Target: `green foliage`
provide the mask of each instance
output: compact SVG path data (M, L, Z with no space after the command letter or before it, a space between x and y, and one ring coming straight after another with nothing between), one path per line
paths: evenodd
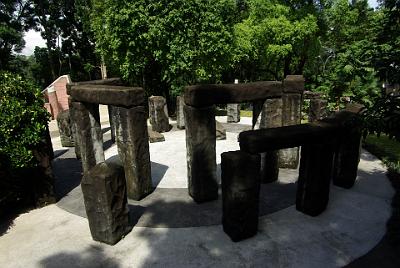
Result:
M22 79L21 76L6 72L0 72L0 154L1 158L5 158L10 164L12 169L34 166L36 164L33 156L32 149L43 139L49 117L47 112L43 107L44 103L41 91L31 83Z
M370 152L379 158L383 160L383 162L387 165L389 169L396 171L398 173L400 173L400 142L392 139L385 135L378 136L374 135L368 135L363 142L363 146Z

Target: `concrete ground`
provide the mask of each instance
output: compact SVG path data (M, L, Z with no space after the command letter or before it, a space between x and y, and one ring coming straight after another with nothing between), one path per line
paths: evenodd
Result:
M194 204L187 195L185 148L184 131L172 131L165 134L165 142L150 144L153 183L157 188L151 195L138 202L130 201L130 210L138 221L132 232L113 247L92 241L87 220L85 215L79 183L80 177L80 167L72 151L62 147L52 124L53 147L58 157L53 164L57 182L59 202L41 209L33 210L16 218L8 231L0 237L0 267L341 267L364 255L379 242L385 233L385 225L391 214L390 200L395 192L385 176L386 170L378 159L363 150L356 185L348 191L332 185L328 209L318 217L310 217L299 212L294 208L296 171L280 170L279 182L263 186L261 193L259 228L257 236L235 244L224 233L220 224L221 200L200 205ZM250 120L244 117L240 124L227 125L227 141L217 141L217 162L220 163L220 152L238 149L237 132L249 126ZM106 158L117 161L115 145L106 150ZM108 125L103 106L102 111L102 127L107 130ZM224 123L225 118L219 117L219 121ZM109 135L109 131L105 133L105 141Z

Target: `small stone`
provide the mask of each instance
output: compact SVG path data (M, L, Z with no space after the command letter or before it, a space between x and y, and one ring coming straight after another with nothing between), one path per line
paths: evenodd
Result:
M226 130L220 122L216 121L216 140L226 140Z

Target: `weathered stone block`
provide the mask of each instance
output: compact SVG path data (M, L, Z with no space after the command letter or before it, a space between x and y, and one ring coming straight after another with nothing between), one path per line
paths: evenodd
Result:
M219 140L226 140L226 130L222 124L220 122L216 121L216 139Z
M227 122L230 123L236 123L240 122L240 104L227 104Z
M216 135L215 106L200 108L196 108L191 106L185 105L184 110L185 115L187 160L188 174L188 185L189 195L198 203L214 200L218 198L218 185L216 173Z
M325 143L318 144L302 145L298 185L296 199L296 209L311 216L317 216L325 210L329 200L329 191L333 170L333 163L334 153L333 144Z
M185 128L184 111L183 111L185 103L184 102L184 97L182 96L177 96L176 102L177 108L176 107L177 121L177 126L179 129L183 129Z
M165 98L161 96L152 96L148 98L149 108L150 123L153 131L162 132L166 132L170 130L171 128L169 124L168 113L167 104Z
M148 128L149 140L150 143L161 142L165 141L165 137L161 133L154 131L152 131L152 130Z
M116 132L115 121L115 117L113 111L113 107L112 105L108 105L108 111L110 126L111 140L114 144L116 140Z
M99 163L104 162L103 140L102 135L98 105L94 104L77 102L71 102L72 106L74 110L74 115L76 126L78 139L77 140L79 145L83 171L86 172Z
M132 228L129 222L129 210L127 204L126 182L125 181L123 168L114 164L99 163L87 172L83 177L81 184L84 200L86 212L88 218L91 234L94 240L113 245L126 235Z
M72 123L71 123L69 110L65 110L60 112L57 116L57 122L60 135L61 143L62 147L74 147L74 140L72 128Z
M146 111L143 106L137 106L132 108L116 107L113 108L116 116L117 142L119 155L124 167L127 184L127 191L129 199L139 200L150 193L153 190L151 176L151 170L147 126L147 120Z
M318 98L313 98L315 99L310 99L309 113L308 118L309 122L312 122L323 119L324 118L327 116L327 104L328 104L327 100L320 99Z
M258 228L259 202L260 180L260 155L254 155L239 151L227 152L221 154L221 181L223 209L222 222L224 231L228 234L232 241L236 242L256 235Z
M75 154L77 159L81 159L80 148L80 142L78 141L79 137L77 130L76 117L75 107L72 104L72 98L70 97L68 98L69 110L70 115L71 129L73 134L75 150Z
M302 98L302 94L284 94L282 98L283 107L282 112L282 126L294 125L301 124L301 116ZM294 147L296 148L292 148L284 149L280 150L278 154L279 156L279 168L287 168L296 169L299 163L299 147Z

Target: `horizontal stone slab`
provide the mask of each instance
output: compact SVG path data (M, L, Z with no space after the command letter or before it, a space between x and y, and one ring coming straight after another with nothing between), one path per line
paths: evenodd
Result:
M223 104L247 102L277 97L281 97L284 91L282 83L275 81L265 81L261 82L256 82L241 84L213 84L189 86L185 88L185 103L188 105L198 107L204 107L216 104ZM299 90L295 88L291 88L290 91L299 92Z
M123 106L127 107L138 106L144 105L145 101L145 93L143 89L139 87L128 87L105 85L81 84L79 85L70 85L68 94L71 96L74 101L78 101L83 102L100 104L118 106Z

